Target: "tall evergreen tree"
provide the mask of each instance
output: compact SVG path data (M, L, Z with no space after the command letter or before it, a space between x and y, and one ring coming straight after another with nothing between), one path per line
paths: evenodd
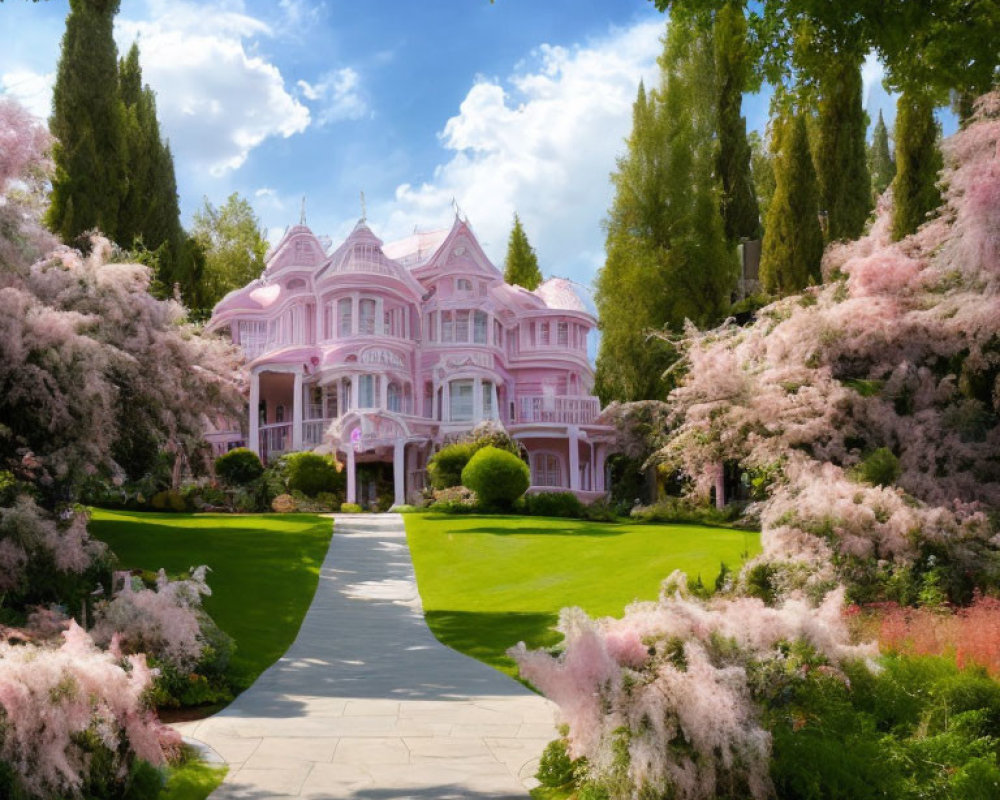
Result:
M46 221L50 229L68 241L95 227L112 235L117 230L119 209L124 185L124 114L119 96L117 51L112 33L119 0L71 0L53 94L53 111L50 121L50 130L57 140L53 152L55 165L50 206Z
M748 55L746 22L741 4L730 0L717 12L714 24L714 42L718 89L718 139L719 143L717 169L722 184L722 214L727 238L732 242L758 238L760 234L760 213L750 168L751 152L746 133L746 121L741 112L743 93L746 89L750 67Z
M892 237L898 240L915 231L926 219L927 215L939 206L941 199L936 183L943 160L938 145L939 130L933 115L933 103L926 93L913 90L904 92L898 100L895 130L897 172L892 183L894 204L892 223Z
M192 287L183 284L181 273L185 272L180 263L185 256L183 230L181 226L173 159L168 145L162 141L157 117L155 95L149 85L143 85L138 46L134 43L119 66L119 84L125 117L126 189L122 198L117 231L114 237L119 244L129 248L138 247L153 253L158 279L168 290L176 283L180 286L184 300L190 304Z
M670 24L661 64L661 87L647 95L641 85L633 110L633 128L613 179L616 192L607 223L606 262L596 280L596 299L602 333L595 383L603 399L629 400L663 398L669 386L662 374L674 358L669 346L649 339L649 331L680 331L687 319L701 326L718 321L728 307L738 271L734 253L727 243L720 210L721 191L715 174L716 90L712 32L684 19L676 18Z
M871 180L867 164L866 140L867 118L862 102L861 56L848 51L830 53L821 69L819 80L818 131L814 157L820 196L820 208L826 213L828 241L853 240L860 236L872 207L871 196Z
M868 160L871 177L873 195L877 197L882 195L891 183L896 173L896 165L890 151L888 132L880 109L877 121L873 131L873 140L869 150Z
M818 192L804 115L800 113L791 120L780 124L776 132L778 157L775 166L776 187L765 222L760 269L760 279L766 292L776 294L793 293L821 280L820 264L823 251L823 236L818 217Z
M515 211L513 226L509 237L504 276L505 282L512 285L518 285L532 291L542 282L542 276L539 268L537 256L529 241L518 216Z
M755 192L760 210L760 216L762 223L767 219L768 210L775 188L774 155L764 138L758 132L754 131L749 134L748 138L751 154L751 166Z

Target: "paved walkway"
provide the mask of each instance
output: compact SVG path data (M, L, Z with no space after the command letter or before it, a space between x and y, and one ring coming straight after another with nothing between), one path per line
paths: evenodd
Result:
M302 798L317 800L364 800L525 798L544 745L554 737L553 706L494 669L439 644L424 622L400 515L335 515L335 534L323 565L316 594L293 647L230 706L212 718L174 726L215 750L231 767L225 783L211 796L220 800Z

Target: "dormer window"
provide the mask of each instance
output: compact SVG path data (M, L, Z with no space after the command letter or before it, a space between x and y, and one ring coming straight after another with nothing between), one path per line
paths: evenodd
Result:
M473 288L472 283L469 279L459 278L456 285L457 291L462 292L466 292L471 293Z

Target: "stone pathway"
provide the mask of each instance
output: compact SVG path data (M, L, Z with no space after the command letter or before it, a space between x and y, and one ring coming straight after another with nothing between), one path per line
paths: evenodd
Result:
M425 625L400 515L335 515L335 532L323 566L316 594L292 648L231 705L210 719L174 725L186 736L212 747L231 767L225 783L211 796L220 800L302 798L317 800L365 800L526 798L543 746L557 735L553 723L554 706L493 669L440 644Z

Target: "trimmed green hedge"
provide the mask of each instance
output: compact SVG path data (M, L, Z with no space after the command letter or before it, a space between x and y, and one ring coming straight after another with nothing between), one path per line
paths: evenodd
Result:
M475 453L462 471L462 484L476 492L480 505L488 508L509 509L518 498L526 491L530 484L530 472L527 464L512 453L488 445Z

